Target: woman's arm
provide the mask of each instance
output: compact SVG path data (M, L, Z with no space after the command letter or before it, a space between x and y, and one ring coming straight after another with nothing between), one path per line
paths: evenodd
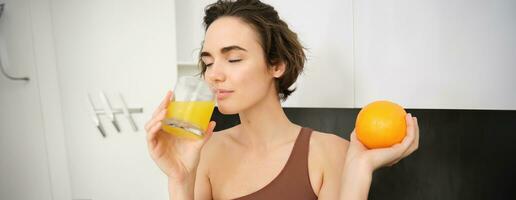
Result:
M344 170L343 175L341 182L342 186L341 193L341 198L339 199L354 200L363 199L367 199L370 187L373 172L369 169L365 163L356 163L358 164L346 165L344 166Z
M208 170L210 159L214 158L213 152L215 151L214 146L216 139L211 139L202 147L200 155L199 163L197 167L194 172L188 174L193 174L186 179L181 181L174 179L169 179L169 194L170 200L211 200L212 198L211 186L208 175Z
M168 181L169 199L172 200L193 200L194 198L194 190L195 178L190 178L187 180L180 181L173 179L169 179Z
M322 183L318 195L318 200L332 200L339 199L340 192L341 186L341 180L345 158L349 143L348 141L334 134L318 134L319 137L314 137L313 143L317 145L311 150L311 155L317 156L318 160L317 161L321 163L324 163L322 167ZM319 155L314 155L316 153Z
M217 156L217 135L213 135L211 139L206 144L201 151L200 160L199 165L197 169L194 193L195 200L211 200L213 199L212 195L211 184L209 177L209 167L211 162L218 160L216 156Z
M206 150L212 148L211 146L213 140L207 142L204 146L201 151L199 163L195 171L190 174L194 175L184 180L180 181L173 179L169 179L169 194L170 200L211 200L212 198L211 186L208 175L209 158L213 155L209 155L212 150Z

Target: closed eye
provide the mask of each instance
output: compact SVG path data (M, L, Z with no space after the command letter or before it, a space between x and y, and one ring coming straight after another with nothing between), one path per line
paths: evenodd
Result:
M233 63L241 61L243 59L232 59L234 60L229 60L230 63Z

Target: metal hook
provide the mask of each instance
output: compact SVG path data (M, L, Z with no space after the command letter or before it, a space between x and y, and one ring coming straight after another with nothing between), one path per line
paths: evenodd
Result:
M91 97L89 93L88 96L88 100L90 105L91 111L91 113L92 119L95 124L95 125L103 137L106 138L106 132L103 127L101 123L100 119L97 113Z
M105 112L107 117L109 118L117 132L119 133L121 132L120 127L117 122L116 117L113 111L113 109L109 100L103 91L102 93L101 91L100 96L100 97L104 105Z
M28 81L30 80L29 77L17 77L9 75L4 68L2 64L1 59L0 60L0 70L2 74L6 77L11 80L17 81L20 80L24 81ZM0 3L0 19L4 11L5 3Z
M123 114L128 120L130 124L135 132L139 130L134 120L131 115L135 113L142 113L144 108L129 108L126 102L123 98L121 94L119 94L120 99L122 103L122 108L116 108L112 107L109 100L104 92L100 92L100 97L103 104L103 108L96 108L94 104L90 94L88 92L88 99L91 111L92 120L104 138L106 137L106 131L102 125L100 117L101 115L105 116L110 120L117 132L120 132L120 128L115 115Z
M0 3L0 18L2 16L3 12L4 11L5 3Z

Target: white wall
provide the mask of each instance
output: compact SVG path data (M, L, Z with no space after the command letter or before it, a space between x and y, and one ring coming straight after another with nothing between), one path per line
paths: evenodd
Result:
M297 33L300 40L307 49L307 61L304 72L300 77L296 84L297 89L292 95L283 105L286 107L353 107L354 103L353 57L353 35L352 0L325 0L315 1L275 0L269 0L264 2L272 4L278 12L281 18L287 22L293 31Z
M69 0L52 0L51 5L57 60L57 69L61 90L61 98L71 180L72 197L79 199L110 200L115 199L167 199L167 179L155 165L148 154L145 136L144 125L168 89L172 87L176 79L176 55L174 2L169 0L152 1L136 0L95 0L91 1ZM122 107L118 94L123 95L129 107L143 107L143 113L133 115L139 130L135 132L123 116L116 116L121 128L121 133L117 133L107 118L101 116L101 121L109 137L103 138L96 128L92 120L91 110L88 104L87 95L91 94L97 108L103 108L98 94L102 91L106 93L114 107Z
M42 117L44 124L49 170L52 190L52 200L67 200L71 198L70 175L68 169L68 163L63 124L61 105L60 90L56 65L56 58L54 46L53 30L50 9L49 0L30 0L30 13L32 25L32 38L34 51L35 65L38 73L37 80L38 80Z
M69 179L63 135L58 87L55 70L55 61L47 1L12 0L10 1L0 1L6 3L3 16L0 20L0 48L2 64L10 74L17 76L28 76L30 81L26 82L7 80L4 76L0 77L0 133L0 199L19 200L43 199L64 200L71 199L70 192Z
M409 108L472 109L505 109L516 110L516 1L500 0L457 1L439 0L412 1L406 0L354 0L355 32L356 106L360 107L376 99L391 99Z

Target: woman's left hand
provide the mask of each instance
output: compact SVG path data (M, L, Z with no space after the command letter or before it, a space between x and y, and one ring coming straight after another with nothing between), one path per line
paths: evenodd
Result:
M418 149L419 141L419 129L417 119L416 117L412 117L410 113L406 115L407 129L407 134L400 144L399 143L387 148L371 149L367 149L356 137L355 131L352 132L350 139L350 145L349 145L346 157L346 164L348 167L358 165L365 167L371 172L383 166L392 166Z

